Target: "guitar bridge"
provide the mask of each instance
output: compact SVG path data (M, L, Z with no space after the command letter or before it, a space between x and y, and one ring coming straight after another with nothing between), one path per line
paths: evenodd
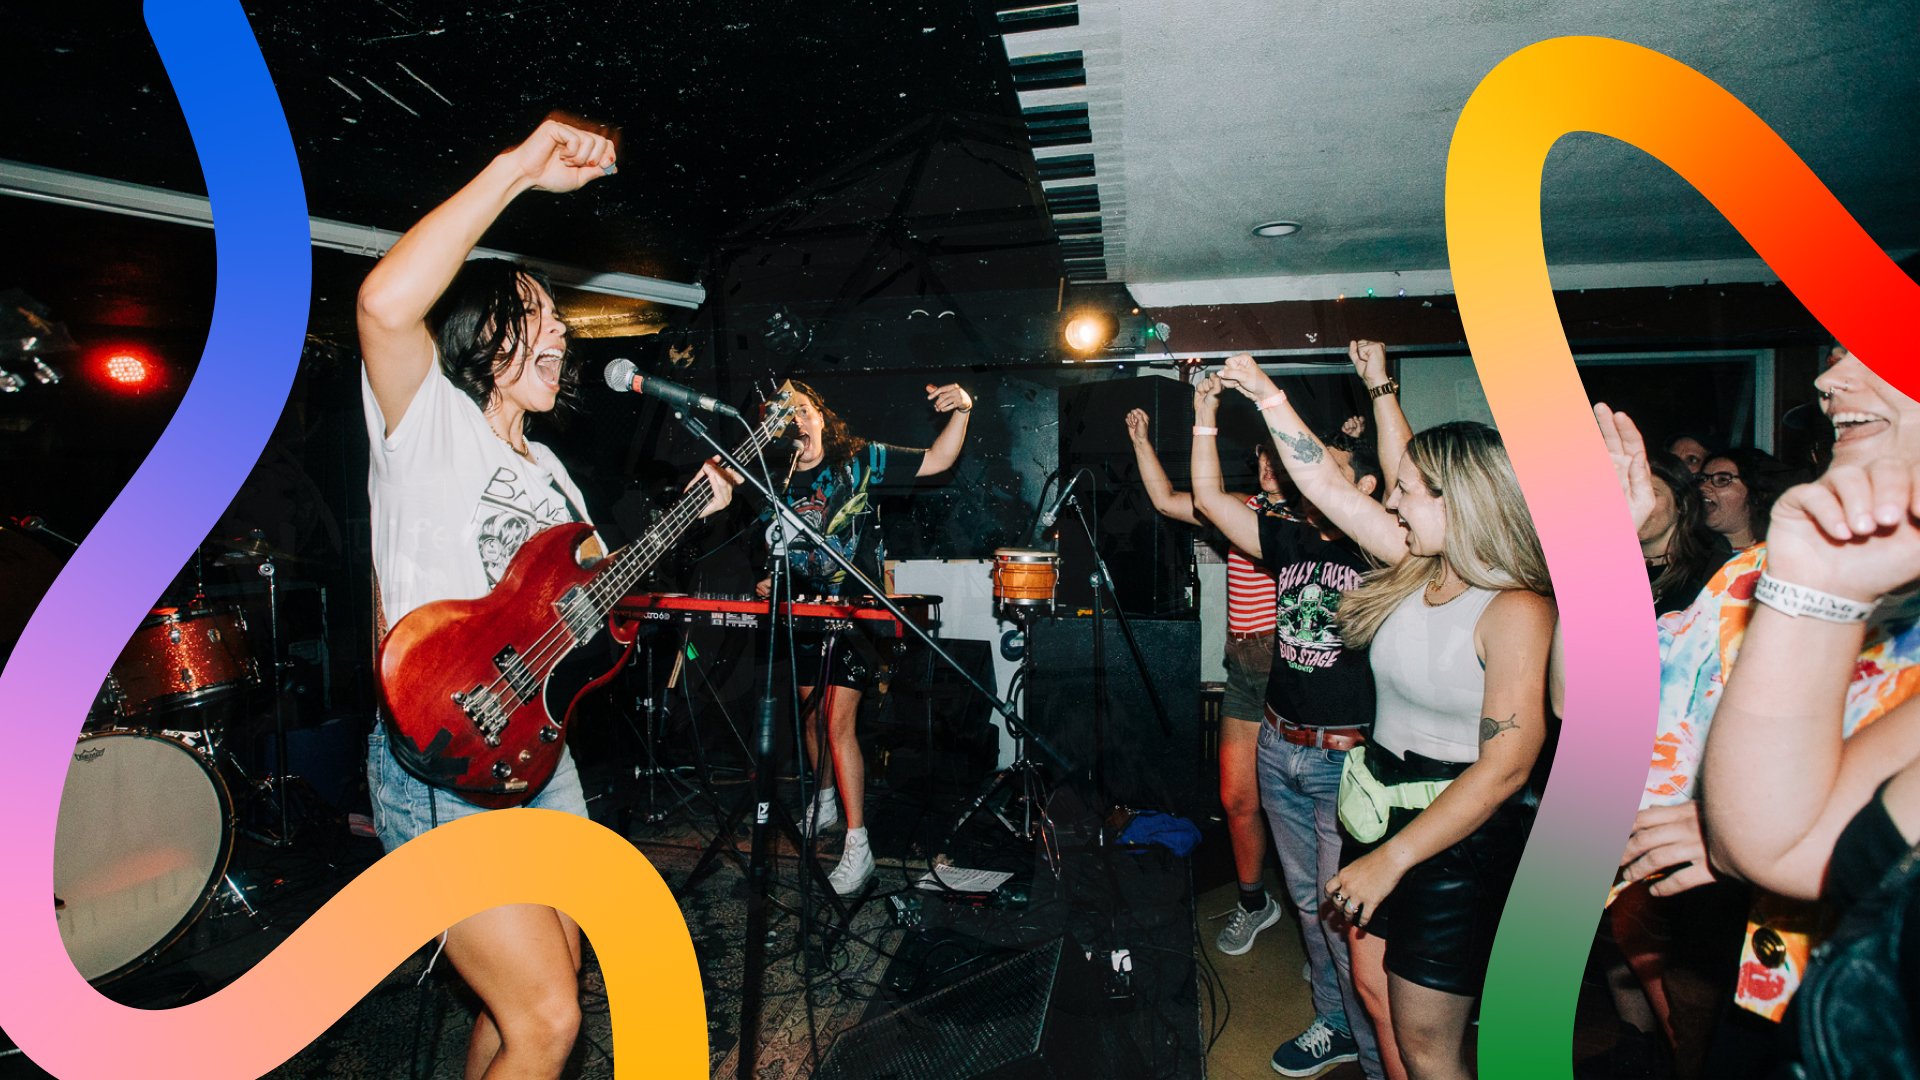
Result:
M470 691L453 693L450 698L475 726L484 741L491 747L499 747L510 715L497 696L482 686L475 686Z

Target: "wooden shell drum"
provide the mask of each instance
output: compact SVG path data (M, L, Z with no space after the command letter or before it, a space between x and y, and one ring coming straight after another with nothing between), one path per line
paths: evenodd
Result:
M1058 576L1059 556L1052 551L1004 548L994 551L995 564L992 572L993 594L997 604L1015 608L1031 608L1052 605Z

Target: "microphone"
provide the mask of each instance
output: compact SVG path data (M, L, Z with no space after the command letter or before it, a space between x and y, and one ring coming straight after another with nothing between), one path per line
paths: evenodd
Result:
M1039 521L1039 527L1042 532L1053 526L1068 499L1073 488L1083 474L1083 471L1076 471L1070 479L1063 486L1052 505L1041 514Z
M616 359L608 364L604 372L605 383L612 389L619 392L637 392L657 398L679 409L695 409L741 420L741 414L730 405L686 387L654 376L638 374L635 363L626 359Z

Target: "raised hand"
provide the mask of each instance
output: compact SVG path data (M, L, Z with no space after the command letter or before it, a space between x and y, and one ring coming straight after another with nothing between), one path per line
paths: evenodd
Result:
M1219 399L1224 386L1219 375L1210 373L1201 379L1195 386L1193 402L1196 420L1204 424L1210 424L1217 415Z
M1390 382L1387 366L1385 347L1383 343L1363 339L1349 342L1349 357L1354 366L1356 373L1367 387L1372 388Z
M1790 489L1775 503L1768 535L1768 574L1781 581L1806 586L1863 602L1872 602L1920 578L1920 465L1885 457L1862 466L1834 466L1817 481Z
M1656 500L1644 440L1633 421L1626 414L1615 412L1603 403L1596 403L1593 411L1623 494L1626 499L1637 535L1641 533L1654 513Z
M530 136L507 155L536 189L552 192L566 192L576 190L587 183L616 171L616 148L610 138L551 117L541 123Z
M1277 393L1278 389L1271 379L1259 366L1249 354L1238 354L1228 358L1217 376L1223 384L1233 387L1252 400L1258 401Z
M957 384L948 384L942 387L929 384L925 387L928 400L932 401L937 412L945 413L957 410L964 412L972 408L972 398Z
M1149 432L1149 415L1142 409L1136 408L1126 413L1125 422L1130 440L1136 444L1148 442Z

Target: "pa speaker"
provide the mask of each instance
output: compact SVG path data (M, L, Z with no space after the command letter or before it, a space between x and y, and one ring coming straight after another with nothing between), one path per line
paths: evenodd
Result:
M1028 648L1033 650L1033 673L1027 689L1027 723L1065 763L1074 776L1091 777L1098 745L1102 795L1137 809L1163 809L1198 821L1210 808L1212 767L1207 758L1199 717L1199 623L1195 620L1129 620L1141 653L1137 661L1116 618L1104 618L1103 646L1096 670L1092 618L1039 619L1028 630ZM1151 684L1165 710L1168 724L1163 730L1148 693ZM1096 716L1096 700L1104 702L1104 717ZM1030 749L1029 757L1047 760ZM1095 675L1104 672L1103 688Z
M1060 477L1066 484L1084 467L1094 476L1074 493L1097 534L1099 549L1111 575L1117 603L1126 612L1150 618L1184 614L1193 607L1194 527L1160 516L1145 491L1124 420L1135 407L1148 413L1150 434L1165 469L1183 487L1188 473L1192 419L1191 390L1179 381L1160 377L1142 377L1064 387L1060 391ZM1062 563L1056 597L1071 610L1093 606L1092 563L1085 530L1069 509L1058 522Z

